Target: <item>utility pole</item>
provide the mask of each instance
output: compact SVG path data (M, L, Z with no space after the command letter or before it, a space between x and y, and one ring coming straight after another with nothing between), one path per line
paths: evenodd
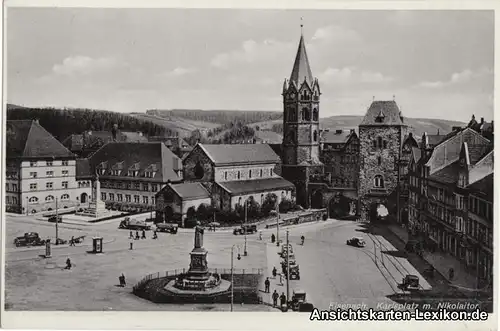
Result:
M244 238L245 242L244 249L244 256L246 256L248 255L247 250L247 230L246 226L247 222L247 216L248 200L246 200L245 203L245 223L243 228L244 232Z
M56 223L55 221L56 227L56 243L54 244L58 245L58 225L59 221L58 214L58 199L56 196Z
M234 244L233 247L231 249L231 307L230 311L232 312L233 310L234 294L234 290L233 273L233 260Z
M29 214L29 205L28 207L29 202L29 198L27 196L26 198L26 202L27 200L26 207L26 216L30 215Z
M280 216L278 200L276 200L276 204L277 218L277 231L276 238L278 248L280 246L279 241L279 228Z
M287 229L286 233L287 257L287 276L286 281L287 299L287 303L289 300L289 281L290 277L289 258L290 251L289 242L289 232Z

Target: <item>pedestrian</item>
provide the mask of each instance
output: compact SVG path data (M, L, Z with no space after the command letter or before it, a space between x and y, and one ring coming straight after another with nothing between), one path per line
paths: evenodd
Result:
M130 242L130 248L128 249L133 250L133 242Z
M274 232L271 236L271 242L274 243L275 243L276 239L275 234L274 236Z
M70 241L70 246L75 246L74 237L73 235Z
M141 239L146 239L146 235L145 230L142 230L142 235Z
M262 231L260 231L259 234L259 240L262 240Z
M273 278L276 278L277 272L277 270L274 266L272 272Z
M152 239L157 239L157 233L155 229Z
M137 232L136 230L135 240L139 240L140 239L139 234L138 230Z
M122 281L121 284L124 286L126 286L126 282L124 274L122 273L121 277Z
M280 272L279 277L280 275L280 283L281 287L283 285L283 281L282 277L283 279L282 275L283 276Z
M280 304L281 306L286 305L286 297L283 291L280 297L279 296L280 300Z
M134 237L133 236L133 232L131 231L130 230L129 239L133 239Z
M66 263L66 267L64 269L70 270L72 266L70 258L67 258Z
M277 303L279 296L278 292L275 289L272 295L273 303L273 307L276 307L277 305Z
M454 275L454 270L455 269L451 268L449 270L449 280L452 281L453 281Z
M265 281L265 293L270 293L270 284L269 277L267 277Z

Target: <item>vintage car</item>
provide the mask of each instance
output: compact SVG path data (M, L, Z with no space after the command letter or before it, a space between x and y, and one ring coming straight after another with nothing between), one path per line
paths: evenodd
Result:
M62 238L57 238L57 240L53 243L56 245L63 245L68 244L68 240L60 239Z
M62 223L62 217L60 216L51 216L50 218L49 216L48 222L57 223L55 222L59 223Z
M419 281L419 277L415 275L406 275L403 279L401 284L400 285L401 289L402 289L406 291L416 291L420 289Z
M361 237L354 237L348 240L347 241L347 245L353 246L356 247L365 247L366 243L364 239Z
M289 267L290 272L290 276L289 279L291 280L293 279L300 280L300 272L299 265L295 264L292 266L291 264ZM287 276L287 271L286 264L285 267L283 269L283 273L286 278Z
M25 246L41 246L45 244L45 240L42 240L36 232L29 232L24 234L24 236L19 237L15 238L14 243L16 247Z
M292 295L292 299L290 303L291 309L295 311L299 311L300 305L306 303L306 292L300 289L295 289L297 290L294 290Z
M172 223L160 223L156 224L156 231L159 232L166 232L174 234L176 234L178 230L178 224Z
M151 226L149 225L144 221L133 219L129 218L131 217L126 217L125 219L120 222L119 227L120 229L137 230L150 230Z
M288 246L283 244L282 249L280 253L280 256L284 258L286 257L288 252L291 254L289 255L293 255L293 248L291 244L288 244Z
M234 235L238 235L238 234L242 235L246 233L247 234L252 234L257 232L257 226L255 225L242 225L241 227L237 228L234 229L233 232Z

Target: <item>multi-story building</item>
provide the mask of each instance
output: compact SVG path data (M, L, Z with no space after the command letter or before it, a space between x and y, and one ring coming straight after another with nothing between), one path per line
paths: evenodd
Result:
M478 248L471 244L467 234L469 229L477 220L471 222L469 218L471 214L468 209L470 202L469 192L474 190L474 183L482 180L493 173L493 158L492 143L474 130L467 127L448 134L445 139L431 148L425 133L423 137L420 149L413 148L409 168L410 197L409 202L409 220L408 225L411 233L425 241L431 249L438 249L448 253L467 264L473 263L472 256L478 257ZM488 251L487 245L482 251Z
M284 198L291 199L294 188L293 184L275 173L274 169L279 160L278 155L266 144L205 145L199 143L183 161L184 173L184 179L189 182L202 182L211 193L212 203L221 210L233 210L251 197L261 205L267 193L275 193L279 201Z
M175 155L162 142L131 143L121 142L113 142L105 145L98 150L90 157L89 161L92 172L98 175L101 185L101 199L109 208L123 210L129 209L150 210L155 207L155 195L168 183L180 183L182 179L182 161Z
M6 168L6 211L32 214L47 211L55 210L56 206L65 209L71 207L77 207L80 203L81 195L90 195L90 186L78 187L76 156L59 142L36 121L26 120L7 121L6 139L7 143Z

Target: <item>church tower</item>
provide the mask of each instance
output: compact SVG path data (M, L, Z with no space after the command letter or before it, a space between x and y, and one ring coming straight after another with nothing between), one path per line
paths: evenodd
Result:
M282 162L282 176L296 185L296 202L304 207L310 207L309 178L311 174L322 172L322 164L319 160L320 152L319 108L320 96L320 87L317 79L313 77L306 51L303 34L301 35L291 75L289 80L285 80L282 93L284 110L283 123Z

